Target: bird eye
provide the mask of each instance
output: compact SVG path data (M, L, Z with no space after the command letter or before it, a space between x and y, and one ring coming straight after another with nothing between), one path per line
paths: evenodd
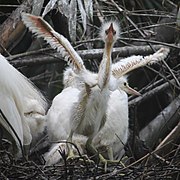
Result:
M108 30L105 30L106 36L108 34Z
M116 33L115 29L113 32L113 35L117 34Z
M127 82L124 82L124 86L127 86Z

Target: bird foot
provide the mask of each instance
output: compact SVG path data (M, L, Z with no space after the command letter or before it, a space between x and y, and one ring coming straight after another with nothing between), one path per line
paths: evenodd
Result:
M70 148L68 152L67 160L73 160L77 159L82 162L89 163L87 164L92 164L93 163L94 165L94 161L90 159L89 158L86 154L82 155L80 155L74 154L74 153L73 149Z
M104 158L100 153L99 156L100 163L104 164L104 171L107 172L107 168L108 160Z
M105 159L100 153L99 156L100 163L104 164L104 171L107 172L107 165L110 164L117 164L115 165L120 164L124 167L125 167L124 163L122 161L118 160L111 160Z
M68 153L67 160L69 160L77 158L78 156L74 154L73 149L72 148L68 148Z
M68 162L69 160L73 160L77 159L78 161L90 164L95 164L93 160L89 159L90 158L86 155L74 155L74 153L72 152L70 152L67 158Z
M80 161L90 164L95 164L95 162L88 157L88 156L84 154L85 155L80 156L79 159Z

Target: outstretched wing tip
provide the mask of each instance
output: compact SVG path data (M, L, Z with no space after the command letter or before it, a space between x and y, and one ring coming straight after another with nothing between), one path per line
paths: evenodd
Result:
M118 78L131 71L138 68L143 66L148 65L154 64L165 59L168 55L170 51L171 50L167 47L162 47L156 52L155 53L148 56L143 57L141 56L134 56L127 58L126 58L120 62L116 63L119 64L113 68L112 67L112 72L115 77Z
M65 61L73 67L77 69L79 71L83 69L85 69L84 64L82 60L78 54L75 51L68 40L62 35L53 30L53 29L43 18L39 16L35 16L27 13L23 13L22 15L22 19L24 23L30 30L33 33L38 37L42 37L48 44L50 44L53 49L57 49L57 51L61 53L61 54L64 58Z

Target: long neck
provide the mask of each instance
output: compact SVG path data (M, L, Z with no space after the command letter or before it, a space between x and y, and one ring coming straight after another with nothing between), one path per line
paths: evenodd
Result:
M107 87L107 85L108 85L111 73L111 66L112 62L111 57L111 53L113 45L111 42L111 44L109 43L105 43L105 47L103 55L103 58L100 64L98 75L98 84L101 90Z

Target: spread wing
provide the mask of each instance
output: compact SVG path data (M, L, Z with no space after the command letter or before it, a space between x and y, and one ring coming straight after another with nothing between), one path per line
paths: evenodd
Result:
M46 42L50 44L52 48L57 49L58 53L59 51L60 53L66 62L75 70L79 71L86 68L85 67L83 61L81 58L74 49L68 40L62 35L53 30L53 28L43 19L39 16L35 16L30 14L24 13L22 13L22 19L25 25L34 33L39 37L42 37Z
M156 62L164 60L167 56L169 52L169 48L161 48L155 53L151 55L143 57L144 56L133 56L123 59L120 61L112 65L112 74L115 76L113 77L119 78L129 72L140 67L150 64L156 63Z

